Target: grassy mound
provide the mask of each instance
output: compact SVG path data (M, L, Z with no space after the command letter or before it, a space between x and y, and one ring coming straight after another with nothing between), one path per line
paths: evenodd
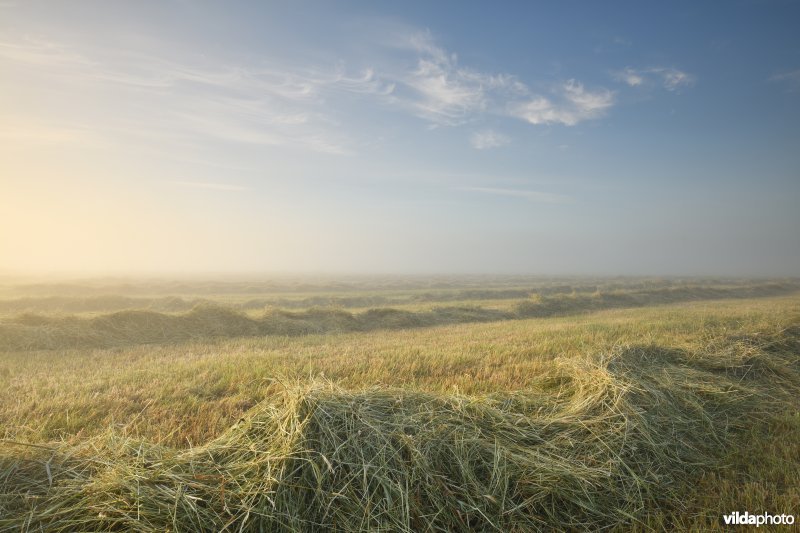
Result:
M329 283L310 288L295 284L232 282L223 283L203 282L163 282L110 284L89 280L72 283L4 286L0 278L0 315L27 313L106 313L130 309L164 312L187 312L197 305L223 300L234 309L252 311L267 308L292 309L307 309L315 307L358 308L388 307L409 304L439 304L486 300L516 300L564 295L616 294L631 292L669 299L700 297L708 298L753 297L779 294L792 287L799 288L798 279L776 279L772 280L693 278L686 279L654 278L578 278L566 279L526 277L510 277L470 279L456 276L444 284L421 278L412 283L386 283L375 285L363 279L358 283ZM321 290L323 294L306 294L307 290Z
M4 442L0 449L0 530L237 531L294 530L395 531L480 531L593 530L634 523L655 507L674 505L699 473L713 469L720 454L731 448L739 432L767 414L796 408L800 384L800 327L770 338L744 337L711 342L704 352L690 353L651 346L628 346L602 356L559 360L525 392L478 397L383 389L345 390L329 384L287 386L267 402L259 405L224 434L202 446L182 451L111 434L85 441L41 446Z
M212 338L269 335L293 336L311 334L372 331L382 329L398 329L564 315L616 308L632 308L706 299L746 298L782 295L798 291L799 284L788 283L766 283L728 288L688 286L637 290L620 290L604 292L560 294L534 297L520 302L512 309L502 310L469 305L438 306L431 309L414 311L389 308L376 308L357 313L335 308L314 308L302 311L268 310L260 317L255 318L233 308L206 302L195 305L190 311L178 314L164 313L152 310L124 310L92 317L39 315L28 313L0 319L0 344L6 351L16 351L82 348L105 348L141 344L163 343Z

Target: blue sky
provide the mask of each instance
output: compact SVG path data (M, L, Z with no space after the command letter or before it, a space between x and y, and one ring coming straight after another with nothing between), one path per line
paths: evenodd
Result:
M420 2L233 2L22 2L0 1L0 256L9 271L154 272L508 272L554 274L800 275L800 32L796 32L800 3L773 1L719 2Z

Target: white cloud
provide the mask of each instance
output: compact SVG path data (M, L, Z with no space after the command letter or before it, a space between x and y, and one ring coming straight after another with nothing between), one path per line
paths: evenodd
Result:
M456 55L436 45L429 32L415 32L403 39L396 39L399 48L409 50L418 55L415 66L411 71L396 73L395 84L408 90L397 98L398 102L412 109L414 113L436 125L457 125L468 121L478 114L495 112L499 102L514 95L523 95L528 93L527 87L510 74L491 74L460 66Z
M340 67L335 75L331 78L327 80L323 78L322 82L334 88L357 93L372 94L383 96L390 95L395 90L395 83L389 82L383 80L375 74L374 69L370 68L365 69L360 77L348 77L344 71L344 69Z
M96 49L89 53L78 48L38 39L21 38L13 42L0 42L0 63L19 69L25 77L46 78L48 83L39 86L62 87L61 94L99 94L98 105L102 99L112 97L123 104L103 116L102 122L88 125L92 130L128 134L152 141L158 136L173 138L202 135L232 142L292 147L330 154L351 154L353 150L347 135L338 128L326 100L347 93L386 96L394 90L394 85L381 79L370 68L352 76L340 65L331 69L313 68L290 68L212 64L120 50ZM164 110L153 114L141 113L142 108ZM125 111L126 104L138 111Z
M635 87L643 84L645 80L641 74L635 70L629 67L627 67L621 71L614 73L614 78L618 81L624 82L625 83L632 87Z
M652 67L641 69L635 69L627 66L624 70L613 72L614 79L633 87L648 85L658 85L667 90L675 92L687 87L694 85L696 79L693 75L675 68L667 67Z
M781 83L786 85L788 91L800 91L800 69L797 70L781 72L769 78L768 81L773 82Z
M571 126L583 121L602 117L614 103L614 93L605 89L599 89L594 91L586 90L583 85L573 80L569 80L556 88L555 100L542 96L536 96L528 101L514 104L510 108L510 113L514 116L535 125L561 124Z
M680 88L692 86L695 82L694 76L685 72L672 68L659 68L657 69L651 69L651 72L655 73L661 76L664 88L671 91L678 91Z
M571 200L568 196L552 193L522 189L497 188L491 187L461 187L459 190L486 194L522 198L542 203L565 203Z
M507 144L511 141L509 137L493 130L483 130L485 131L474 132L469 140L474 149L482 150L499 147Z
M420 55L415 69L407 74L398 76L397 85L410 89L410 94L397 94L398 101L409 107L419 116L428 120L435 125L460 125L484 114L516 117L535 125L557 124L574 125L584 120L602 117L614 102L613 93L605 89L587 90L580 82L569 80L556 87L552 96L537 95L515 76L507 73L493 74L462 67L458 63L458 57L435 44L429 32L417 32L404 39L397 39L400 48L410 50ZM472 146L489 148L504 142L500 137L490 138L473 137Z
M24 37L0 43L0 63L19 69L34 87L47 87L65 97L72 93L94 103L81 126L102 135L124 135L157 146L176 140L190 145L196 137L211 138L233 143L294 148L327 154L346 155L354 153L356 131L347 129L344 103L373 101L403 109L429 122L432 127L461 125L488 115L514 117L535 125L554 124L574 125L582 121L602 117L614 103L614 94L606 89L589 90L573 79L544 94L535 94L515 76L507 73L489 73L459 65L458 57L436 44L429 32L411 32L395 42L394 48L412 54L410 62L394 56L379 58L374 68L348 69L343 62L328 67L269 64L223 64L201 56L180 56L119 49L90 49ZM492 131L475 133L470 142L478 150L509 143L509 138ZM73 114L65 107L64 117L54 117L68 123L81 113L76 107ZM102 113L102 105L114 106L112 112ZM681 85L680 77L670 83Z
M407 44L413 49L422 54L430 57L438 63L445 64L456 61L458 57L454 54L450 54L435 44L430 31L416 31L407 36ZM402 48L403 38L398 42L400 42Z
M473 112L482 111L486 105L484 87L479 83L474 83L467 79L456 69L451 68L447 63L439 63L421 58L416 69L406 82L422 97L413 104L421 115L436 122L449 123L459 122L462 118Z

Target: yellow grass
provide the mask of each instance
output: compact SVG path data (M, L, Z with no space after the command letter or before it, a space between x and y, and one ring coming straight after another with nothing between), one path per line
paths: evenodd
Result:
M525 490L531 457L500 454L507 462L481 496L469 491L461 496L482 512L458 510L444 494L437 512L453 516L429 521L425 505L406 500L407 512L386 502L373 502L385 514L357 522L359 499L385 491L402 499L414 496L395 484L399 478L433 483L422 470L406 469L393 456L370 460L396 472L377 485L359 485L347 475L304 473L292 479L322 484L311 492L275 493L287 498L264 523L303 530L312 527L291 498L321 498L338 511L315 516L313 520L337 519L339 528L431 527L572 528L704 529L721 527L721 514L735 511L796 513L800 502L800 433L797 343L793 333L800 324L800 296L790 295L770 298L707 300L538 318L524 318L417 328L301 335L221 337L162 344L134 344L115 347L12 351L0 353L0 423L5 473L19 477L30 468L30 482L46 495L50 481L45 458L23 443L44 445L49 456L89 460L86 444L91 443L96 457L109 465L103 476L153 475L130 452L130 443L141 442L166 465L169 483L186 484L187 468L201 469L208 478L190 496L203 499L220 487L213 476L238 471L244 480L268 465L240 455L210 462L201 454L216 453L224 443L260 442L273 457L270 468L288 468L276 450L301 458L296 445L248 430L235 430L237 423L270 425L297 415L296 438L306 439L303 450L339 450L339 464L331 458L308 460L322 469L358 460L340 435L355 428L383 427L362 444L401 453L394 440L380 441L410 417L419 422L419 437L409 437L422 465L436 456L425 439L444 438L435 425L463 420L463 443L478 442L471 432L497 439L498 450L512 450L530 436L514 436L491 417L521 417L525 424L567 424L546 439L550 445L558 444L560 461L535 472L544 477ZM97 502L121 508L131 504L76 490L90 481L106 491L128 490L125 479L100 479L87 470L71 482L69 472L56 475L62 510L40 524L58 524L58 519L89 520L64 502ZM477 461L491 460L484 448L446 448L458 464L427 466L450 479L448 491L474 474ZM666 438L653 417L663 408L685 432L665 455L647 439ZM640 453L608 454L608 446L624 446L613 431L616 423L639 430ZM602 460L615 480L605 496L587 465ZM552 489L564 511L544 512L539 496ZM524 506L506 515L491 500L502 495ZM249 488L236 496L240 512L257 507ZM153 502L148 515L156 531L166 511ZM537 409L490 403L504 398L523 398ZM94 528L124 528L125 521L84 522ZM188 515L172 514L181 530L193 529ZM215 503L194 511L213 521ZM717 450L698 433L706 423L709 439L720 438ZM193 500L170 493L188 514ZM0 527L20 527L22 519L11 516ZM613 406L598 398L605 394L621 395ZM392 402L405 402L400 414L390 415ZM230 523L256 527L237 514ZM646 464L664 469L652 478ZM339 415L319 419L320 409ZM275 491L287 474L275 475ZM202 525L213 531L225 521ZM578 448L563 450L565 438ZM616 468L632 468L628 479ZM742 424L722 420L734 414ZM281 406L295 401L299 411ZM542 443L530 448L545 453ZM570 524L569 515L584 520Z

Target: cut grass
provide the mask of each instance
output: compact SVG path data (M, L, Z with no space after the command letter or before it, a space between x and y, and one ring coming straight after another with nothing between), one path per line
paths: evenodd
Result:
M225 433L201 446L180 450L107 433L81 442L30 446L5 441L0 458L0 526L10 529L61 531L88 530L188 531L251 530L439 531L470 530L527 531L561 529L595 530L627 524L645 526L649 511L672 504L686 494L695 475L713 469L745 431L768 414L795 404L800 388L800 328L792 327L777 335L723 338L694 353L650 346L623 347L597 357L556 359L526 392L473 396L380 388L346 390L331 384L290 385L255 407Z
M722 529L721 515L734 511L796 513L800 492L798 401L800 394L800 298L790 297L686 303L537 319L455 324L429 328L282 336L217 337L162 344L0 353L0 422L5 438L0 444L0 531L48 531L103 530L161 531L356 530L528 531L620 529L695 530ZM211 316L205 327L220 327ZM580 301L585 295L562 296Z
M432 328L292 337L225 338L166 345L145 345L95 350L80 349L0 354L0 436L33 441L89 436L112 425L126 424L130 434L176 446L201 443L214 438L253 405L270 397L274 378L283 376L289 381L328 379L349 389L371 386L398 387L442 393L457 392L474 395L530 388L536 375L547 371L554 357L569 358L607 352L617 346L649 344L697 352L712 338L755 333L774 334L800 316L800 299L790 298L704 302L626 310L608 310L589 315L445 326Z
M606 309L643 307L651 305L710 299L765 297L791 293L799 289L795 283L769 283L734 287L709 287L683 286L652 289L536 296L508 309L497 309L474 306L448 306L416 311L387 308L374 308L356 314L341 309L317 308L304 311L268 310L260 317L251 317L233 308L204 303L183 314L170 314L147 310L125 310L89 318L74 316L51 316L27 314L0 319L0 344L10 351L75 348L95 348L173 342L221 337L264 336L292 336L314 334L426 327L448 324L482 322L566 315Z
M546 280L533 278L484 280L489 285L477 285L468 279L457 278L446 284L428 281L427 288L421 279L404 291L391 284L367 285L368 291L356 284L338 284L315 286L310 294L298 288L287 292L288 287L279 284L237 283L220 284L186 283L117 284L93 286L84 284L30 285L4 287L0 283L0 317L23 313L105 313L131 309L161 312L188 312L196 306L215 302L239 311L262 311L266 308L301 310L316 308L341 308L365 310L378 307L395 307L412 310L431 304L470 305L554 296L633 293L648 293L654 301L660 293L675 301L679 292L686 298L751 297L773 295L800 287L797 280L790 279L769 281L750 280L676 279ZM42 291L55 291L46 296Z

